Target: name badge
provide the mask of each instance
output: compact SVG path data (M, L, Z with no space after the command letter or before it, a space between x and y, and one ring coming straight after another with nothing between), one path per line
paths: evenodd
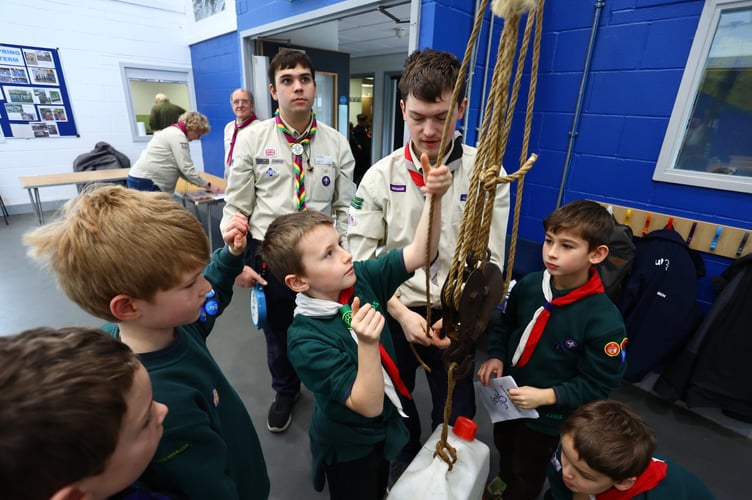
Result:
M314 162L315 164L331 166L333 162L331 156L325 155L316 155L314 158Z
M405 192L406 190L406 186L404 185L390 184L390 190L394 192Z

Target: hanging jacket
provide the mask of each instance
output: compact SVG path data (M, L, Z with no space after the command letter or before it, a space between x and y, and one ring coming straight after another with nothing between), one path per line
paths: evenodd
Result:
M689 248L679 233L668 228L651 232L636 242L635 257L632 271L624 286L619 307L624 319L628 337L625 380L637 382L652 370L660 371L664 364L678 351L691 335L701 318L701 312L696 301L697 295L698 277L705 275L704 262L697 252Z
M689 407L719 407L729 416L746 421L752 421L752 375L747 365L752 356L752 331L750 327L752 318L752 253L732 263L722 274L712 280L714 287L719 294L707 315L684 350L671 364L656 382L655 389L659 395L669 400L684 399Z

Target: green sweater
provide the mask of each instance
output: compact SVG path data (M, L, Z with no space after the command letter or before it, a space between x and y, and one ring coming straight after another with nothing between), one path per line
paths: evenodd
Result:
M638 494L629 498L641 500L714 500L715 497L701 480L678 464L663 457L655 457L667 463L666 477L651 489ZM572 492L563 484L560 460L561 456L561 450L559 448L547 467L547 476L550 488L546 493L545 498L556 500L572 500Z
M367 456L378 444L384 443L384 458L393 459L408 441L408 432L396 408L385 395L382 415L372 418L367 418L347 408L345 403L349 396L357 374L358 361L357 346L339 314L328 318L313 318L297 314L288 330L288 356L303 383L315 394L315 405L309 432L313 464L314 487L320 492L324 484L323 465L338 462L346 462ZM380 258L353 263L357 280L354 288L355 296L360 297L361 304L378 302L378 311L385 312L387 302L397 289L410 275L405 269L401 249L395 249ZM394 348L387 325L381 333L381 342L394 360Z
M622 348L627 335L619 311L605 293L587 296L571 304L553 308L547 325L529 362L523 367L513 367L511 360L523 332L534 313L545 301L541 286L543 271L527 275L514 286L500 321L489 330L488 356L504 362L504 374L513 376L518 386L530 386L540 388L553 388L557 399L556 405L537 407L540 418L526 420L528 428L547 435L556 436L564 419L575 409L588 402L607 398L611 391L619 386L625 370ZM555 297L564 295L571 290L552 290Z
M267 499L270 486L263 454L255 429L243 402L228 381L207 348L206 341L218 316L209 316L206 322L199 322L175 328L176 339L173 344L159 351L138 354L150 375L153 387L154 400L166 404L169 410L164 422L164 433L153 459L139 481L151 489L168 495L172 498L213 499ZM220 314L230 302L235 277L242 270L243 258L231 255L225 248L214 252L203 274L215 289ZM108 324L104 329L119 339L118 325Z

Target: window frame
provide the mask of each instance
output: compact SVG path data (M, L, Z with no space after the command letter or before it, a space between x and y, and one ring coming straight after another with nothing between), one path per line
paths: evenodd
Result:
M164 83L185 85L189 102L187 106L180 102L175 102L187 110L196 109L196 103L192 72L190 68L140 65L121 63L120 65L124 91L128 114L129 128L134 142L148 142L153 135L141 135L138 129L135 105L131 87L131 81L138 81L152 83ZM153 103L153 96L149 96L152 100L149 105L149 109Z
M667 130L654 172L653 180L658 181L746 193L752 193L752 177L728 175L728 174L687 170L674 167L682 147L688 123L694 108L697 94L705 73L707 60L721 16L726 11L747 8L752 10L752 0L707 0L704 5L670 118Z

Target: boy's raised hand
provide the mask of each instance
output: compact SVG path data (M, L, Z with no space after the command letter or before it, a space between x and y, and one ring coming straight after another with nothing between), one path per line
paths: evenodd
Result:
M223 240L228 246L229 252L236 256L239 256L244 254L247 244L247 240L246 236L250 228L250 226L246 217L240 213L235 213L223 231Z
M447 192L452 183L452 175L447 166L443 165L433 168L431 168L427 153L422 153L420 160L423 168L424 176L425 186L421 187L421 192L437 195L442 195Z
M351 327L358 337L358 341L368 344L374 344L379 342L381 334L385 324L385 316L371 306L371 304L366 304L361 307L359 297L354 297L352 305L352 314Z

